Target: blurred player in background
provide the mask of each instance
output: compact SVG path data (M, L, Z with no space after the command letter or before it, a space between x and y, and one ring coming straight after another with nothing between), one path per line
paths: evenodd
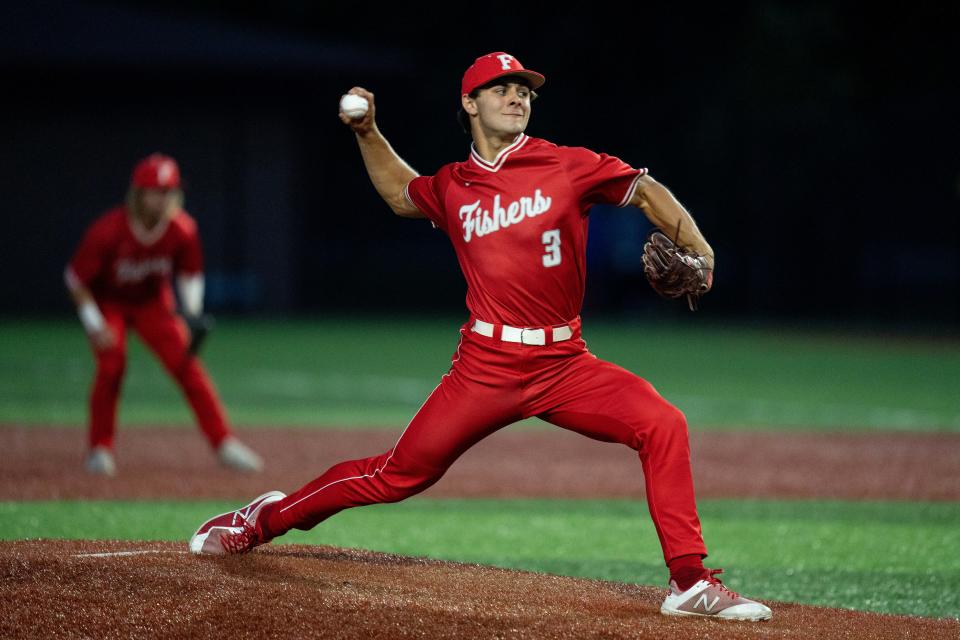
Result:
M206 328L202 320L204 285L202 252L196 222L181 207L183 199L179 167L173 158L156 153L140 161L134 169L125 203L106 212L90 225L65 271L65 280L96 358L96 374L90 398L88 472L112 477L116 472L114 453L117 405L126 363L126 330L135 329L183 391L202 431L223 465L242 472L257 472L263 467L261 458L232 434L222 404L212 383L195 353ZM183 317L178 316L170 277L175 275Z

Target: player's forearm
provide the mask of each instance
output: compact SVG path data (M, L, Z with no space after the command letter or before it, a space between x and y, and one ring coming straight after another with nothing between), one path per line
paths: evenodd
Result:
M75 304L78 308L84 305L92 302L95 303L95 300L91 292L85 287L81 287L75 288L68 288L71 297Z
M641 208L649 219L671 239L677 238L677 245L692 250L706 257L709 265L712 269L714 261L714 252L700 231L691 215L666 187L649 176L644 176L639 182L636 193L631 203Z
M88 288L76 281L68 281L68 290L77 308L77 313L86 332L92 335L104 330L105 326L105 320L96 302L94 297Z
M407 199L404 194L404 189L411 180L419 175L396 153L378 129L375 127L364 135L357 134L357 139L365 166L369 176L378 193L397 215L410 217L421 217L422 215Z
M205 285L204 275L200 273L194 274L184 274L178 275L176 281L182 310L185 315L192 316L199 316L203 311L203 301Z
M68 265L63 272L64 283L70 295L77 307L87 303L94 302L94 298L90 290L79 278L73 269L72 265Z

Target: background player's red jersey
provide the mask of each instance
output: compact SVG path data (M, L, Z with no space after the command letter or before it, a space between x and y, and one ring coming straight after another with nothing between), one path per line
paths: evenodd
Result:
M173 302L170 278L171 274L192 274L201 272L203 268L202 254L196 222L184 210L178 210L149 230L130 216L126 206L118 206L104 214L91 224L67 268L67 278L74 278L90 289L98 302L141 303L163 296Z
M513 144L503 150L492 163L485 160L473 150L468 160L444 165L435 176L414 178L406 189L411 202L450 237L468 285L467 306L473 316L485 321L523 327L563 324L579 316L585 289L588 210L594 204L604 203L625 206L630 201L638 181L647 169L634 169L617 158L582 148L564 147L521 133Z

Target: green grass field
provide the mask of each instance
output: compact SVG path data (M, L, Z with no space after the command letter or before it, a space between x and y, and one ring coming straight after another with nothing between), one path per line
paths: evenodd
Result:
M725 327L670 327L660 324L589 322L585 336L593 352L639 373L685 411L693 429L960 431L960 341L873 337L847 333ZM711 564L728 568L730 586L760 597L892 613L960 617L960 536L960 504L736 501L702 501L703 528L712 551ZM240 425L332 427L377 426L396 429L405 424L447 368L457 341L458 319L394 319L391 332L369 318L338 318L287 322L222 319L204 357L235 422ZM659 548L644 505L623 501L437 500L415 499L405 503L351 510L308 533L292 532L283 542L331 544L581 576L661 585L665 578ZM83 426L92 362L77 322L66 320L0 322L0 423ZM236 505L206 502L0 502L0 538L184 539L205 516ZM191 424L190 416L176 389L145 350L133 340L121 412L122 425Z
M941 617L960 617L960 558L950 551L960 548L960 504L794 501L701 501L702 525L712 553L709 565L727 567L726 584L756 597L873 611ZM328 544L560 574L657 585L666 582L658 541L643 503L624 501L500 500L435 500L414 498L402 504L376 506L347 511L308 532L293 531L276 542L287 544ZM48 502L24 503L0 502L0 539L43 537L79 539L184 540L209 515L235 508L235 504L218 502Z
M693 429L736 428L783 429L885 429L960 432L960 404L957 400L960 375L960 341L930 341L865 337L855 333L785 332L772 329L708 328L588 321L585 337L592 351L651 380L662 394L684 410ZM374 426L403 427L447 369L458 339L458 318L392 320L389 324L364 318L337 318L288 322L221 320L203 355L236 425ZM67 321L8 321L0 324L3 366L0 372L0 423L83 425L93 364L77 322ZM121 414L123 424L190 424L190 416L175 387L137 340L132 340Z

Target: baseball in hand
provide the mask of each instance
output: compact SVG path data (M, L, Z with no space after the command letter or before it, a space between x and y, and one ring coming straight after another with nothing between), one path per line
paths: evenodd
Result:
M351 119L357 119L361 118L367 113L369 105L367 99L361 96L353 94L346 94L341 98L340 105L340 110Z

